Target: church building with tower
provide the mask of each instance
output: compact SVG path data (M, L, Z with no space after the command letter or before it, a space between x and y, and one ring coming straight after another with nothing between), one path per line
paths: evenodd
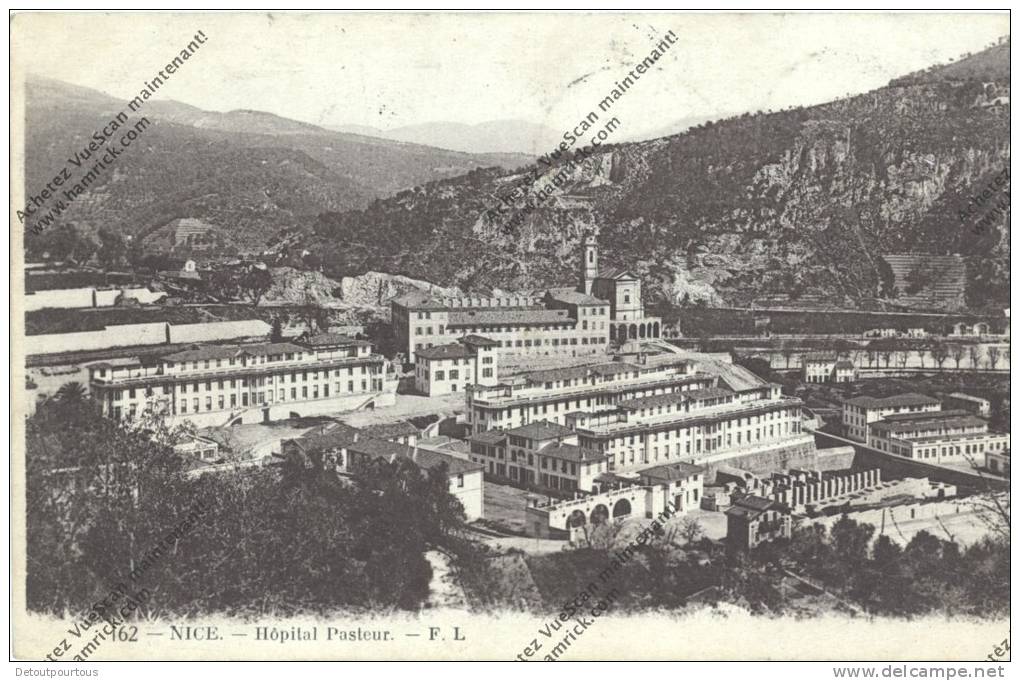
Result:
M611 345L619 345L628 341L661 337L661 318L645 316L639 277L627 269L600 270L596 237L588 235L582 243L580 279L576 287L551 288L535 292L486 296L441 297L419 292L397 297L391 303L391 322L399 351L404 352L408 362L414 362L416 351L450 344L467 335L478 335L499 343L499 354L579 356L607 351Z

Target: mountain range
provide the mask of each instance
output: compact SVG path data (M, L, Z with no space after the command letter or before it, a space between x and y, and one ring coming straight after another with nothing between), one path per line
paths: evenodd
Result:
M490 153L525 153L535 157L545 154L559 143L562 133L546 126L519 120L504 120L472 124L449 122L431 122L415 125L404 126L386 130L369 126L346 125L330 127L338 131L477 154Z
M642 275L651 298L665 301L746 304L765 299L895 308L899 293L884 255L961 255L966 263L966 303L973 307L1009 306L1009 215L996 219L994 228L976 234L972 221L958 217L970 197L982 192L1009 161L1009 40L973 56L898 79L883 88L820 105L704 122L681 134L648 141L607 145L579 164L532 165L514 172L479 168L460 177L432 182L357 210L325 215L301 246L320 254L331 277L373 270L393 272L469 290L523 288L574 283L579 242L587 232L598 235L605 266L625 266ZM558 177L550 197L534 210L521 211L521 224L491 219L491 210L517 186L533 197ZM921 282L932 273L918 272L911 280Z
M180 217L213 225L238 244L257 252L267 244L316 255L310 263L335 279L371 271L401 274L464 290L517 289L574 283L578 245L585 234L597 234L606 267L625 266L643 277L649 299L678 303L747 304L763 300L897 307L897 280L940 287L936 270L894 276L884 256L910 254L922 271L926 256L960 255L966 264L966 303L972 307L1009 306L1009 215L996 217L991 229L975 230L985 211L962 220L961 212L1009 163L1009 39L977 54L895 79L886 87L819 105L705 121L677 121L682 133L649 140L607 144L582 162L568 166L564 157L548 166L522 154L461 152L362 134L377 131L341 132L256 111L209 112L175 102L148 101L144 113L156 124L61 218L89 232L103 228L143 238ZM124 103L96 91L34 78L27 84L26 191L37 191ZM498 121L465 135L462 125L417 127L434 144L474 143L486 134L517 149L523 136L548 134L541 126ZM532 198L556 177L556 185L536 209L521 212L520 224L493 219L492 209L517 186Z
M366 207L370 201L437 179L458 176L478 167L516 168L533 160L524 154L472 154L334 131L259 111L208 112L176 101L150 100L133 120L143 115L152 122L137 143L117 157L115 164L61 215L61 220L89 233L102 228L141 238L178 218L196 218L222 229L242 248L258 251L268 238L281 231L306 227L322 212ZM37 194L68 162L74 151L86 147L93 133L126 108L124 102L97 91L49 79L31 78L26 85L26 194Z

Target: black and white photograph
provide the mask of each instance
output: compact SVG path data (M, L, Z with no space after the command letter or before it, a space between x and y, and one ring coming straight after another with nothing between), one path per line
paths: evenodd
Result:
M147 661L681 661L678 674L769 674L766 663L804 662L770 678L1005 678L1010 658L1010 115L1010 10L848 12L579 10L203 11L10 10L11 662L21 676L70 675L148 673ZM232 675L222 667L171 668L161 674Z

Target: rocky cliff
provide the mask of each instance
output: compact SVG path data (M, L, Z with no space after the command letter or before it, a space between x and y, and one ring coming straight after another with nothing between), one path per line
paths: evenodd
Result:
M961 254L967 262L967 301L974 306L1008 305L1008 214L979 235L973 230L982 213L963 221L959 213L1009 162L1009 108L1007 44L971 61L969 69L933 70L879 90L814 107L745 115L699 126L683 134L657 140L611 146L575 166L534 166L518 176L489 168L427 185L357 211L322 216L312 239L331 269L345 273L382 270L471 289L532 287L575 282L579 239L588 231L598 234L605 267L626 265L643 276L652 295L664 300L746 303L764 296L895 307L897 303L883 253ZM513 226L491 218L498 199L519 186L532 197L556 179L550 197Z

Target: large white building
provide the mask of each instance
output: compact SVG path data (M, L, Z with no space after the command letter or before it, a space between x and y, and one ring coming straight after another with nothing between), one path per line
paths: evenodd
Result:
M942 407L939 399L916 393L907 393L886 398L863 396L848 399L843 404L843 422L847 437L860 442L868 443L870 425L889 415L939 411Z
M399 350L413 363L419 350L448 344L466 334L479 334L497 342L505 354L580 356L604 351L611 342L621 342L637 338L658 338L661 333L661 318L645 316L639 277L624 269L600 272L598 265L598 249L594 237L588 237L583 244L581 275L578 287L551 288L541 292L495 296L438 297L422 293L407 294L391 301L392 325Z
M471 429L472 457L490 473L518 483L535 484L555 489L590 491L601 474L634 476L651 467L681 462L700 464L771 452L786 447L814 447L810 434L802 432L801 400L781 395L780 387L732 369L730 379L695 370L693 363L675 356L659 363L616 363L534 372L489 387L473 386L467 394L467 414Z
M473 433L496 429L506 430L536 421L549 421L565 426L568 414L579 411L604 411L613 409L622 401L688 389L708 388L715 385L717 379L710 374L696 372L693 364L680 357L650 363L643 357L637 362L616 361L592 365L533 371L501 380L494 386L472 385L466 394L467 417Z
M943 410L939 399L915 393L909 393L886 398L856 397L845 401L843 407L843 424L848 437L881 451L934 464L967 462L980 467L988 452L999 453L1010 450L1010 434L991 432L985 419L978 416L968 409L955 409Z
M239 345L204 345L162 356L150 364L134 358L90 365L90 389L104 416L134 419L147 414L161 414L172 424L187 420L200 427L275 420L295 416L310 416L395 403L396 381L385 358L373 353L370 343L332 334L320 334L301 341Z

